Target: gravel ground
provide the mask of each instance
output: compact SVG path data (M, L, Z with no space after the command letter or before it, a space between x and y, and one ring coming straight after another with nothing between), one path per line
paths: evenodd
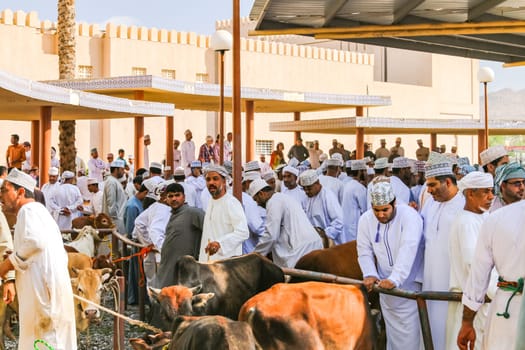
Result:
M100 324L91 325L88 331L81 333L78 340L79 345L78 350L113 350L113 316L107 313L101 312L102 315ZM131 338L142 337L147 331L137 326L133 326L126 322L125 325L125 350L132 349L130 344L127 339ZM125 315L134 319L139 319L139 313L138 306L128 306L128 310L126 310ZM113 299L110 292L106 292L103 296L103 306L113 310ZM6 339L5 344L6 350L17 350L17 342ZM18 329L14 330L15 335L18 335ZM41 346L40 350L47 350L45 347Z

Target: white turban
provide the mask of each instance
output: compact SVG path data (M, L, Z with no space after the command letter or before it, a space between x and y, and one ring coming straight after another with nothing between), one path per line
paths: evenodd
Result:
M298 169L290 166L286 166L285 168L284 166L283 173L286 172L290 173L296 176L296 178L299 174L299 173Z
M458 189L462 192L467 189L491 188L493 188L494 184L492 175L489 173L485 173L477 171L473 171L464 176L461 180L458 181Z

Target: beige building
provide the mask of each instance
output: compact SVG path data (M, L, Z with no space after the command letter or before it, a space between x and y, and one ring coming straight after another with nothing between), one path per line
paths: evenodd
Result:
M479 62L469 59L337 42L311 42L313 39L295 36L250 38L244 36L241 40L241 77L243 86L267 89L349 95L374 95L391 97L391 106L364 108L364 118L376 118L396 126L396 120L426 119L431 120L444 119L479 120L479 84L476 78ZM77 78L82 79L142 75L153 75L185 82L203 82L216 83L218 79L216 53L209 47L210 37L202 35L172 30L108 24L104 29L95 24L78 23L77 29ZM58 78L58 66L56 24L50 21L41 21L36 12L2 10L0 21L0 70L34 80L54 80ZM133 118L96 121L77 121L77 147L81 158L88 160L90 147L98 146L101 155L124 148L128 154L133 152ZM197 148L204 142L206 135L217 135L217 112L175 110L174 137L182 140L184 130L191 128ZM270 122L293 121L293 114L255 114L255 153L268 152L279 142L284 142L286 150L292 145L294 136L289 132L270 132ZM159 161L165 158L165 118L146 118L144 132L151 135L150 161ZM372 149L378 148L379 138L387 138L387 146L393 146L396 137L402 135L405 154L415 159L416 139L421 137L427 146L431 143L428 135L403 135L401 130L393 130L391 135L365 135L365 141L373 143ZM437 144L458 145L458 153L473 159L477 152L477 136L437 135ZM9 133L19 133L22 141L30 139L30 126L28 122L0 121L0 149L5 150L9 142ZM355 149L355 136L345 132L329 134L303 133L304 141L320 140L321 149L327 151L331 146L331 139L336 138L349 149ZM352 117L356 115L355 109L342 109L325 112L301 113L302 120ZM225 71L226 85L231 85L231 53L226 53ZM52 145L58 144L58 123L54 122ZM228 21L217 21L217 28L229 29L232 24ZM231 115L226 113L226 132L231 131ZM252 25L248 20L243 19L243 32Z

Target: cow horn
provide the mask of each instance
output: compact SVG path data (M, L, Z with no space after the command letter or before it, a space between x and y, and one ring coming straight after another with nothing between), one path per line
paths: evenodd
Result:
M190 288L189 288L193 295L195 295L201 291L202 289L202 284L200 284L194 287Z

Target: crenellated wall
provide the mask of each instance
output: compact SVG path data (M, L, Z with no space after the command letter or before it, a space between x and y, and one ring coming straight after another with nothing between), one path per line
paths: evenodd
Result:
M478 118L477 94L478 90L474 75L478 61L460 58L432 55L421 58L409 52L401 52L396 56L403 60L389 77L395 81L381 81L384 61L380 48L343 42L315 42L309 37L291 35L264 37L248 37L247 32L255 24L245 17L241 21L241 82L243 86L307 92L320 92L342 94L372 94L392 96L393 106L365 110L365 115L410 118L443 118L458 116ZM175 71L175 79L193 82L207 75L207 82L217 82L217 56L210 46L210 36L182 31L122 25L109 23L104 26L97 24L77 23L76 65L92 67L92 78L133 75L133 69L145 69L147 75L163 76L163 71ZM37 12L2 10L0 16L0 69L34 80L53 80L58 78L58 67L56 23L48 20L39 20ZM133 134L133 123L131 119L106 121L80 122L77 137L80 156L87 160L91 146L99 146L102 154L122 147L127 150L133 149L133 140L126 136ZM182 140L184 129L192 129L197 146L203 143L205 136L217 134L217 113L176 110L174 136ZM288 149L293 139L292 133L271 133L268 129L268 122L290 120L294 117L289 114L257 114L255 121L257 139L283 141ZM163 118L145 118L145 132L152 135L151 160L161 160L164 156L164 137L165 122ZM304 134L305 140L320 139L322 149L328 149L332 138L337 138L350 148L356 139L349 135L320 135ZM301 119L317 119L355 115L354 109L302 114ZM0 134L0 149L6 149L10 134L23 123L2 123ZM225 83L231 86L232 76L231 51L225 54ZM226 20L216 22L216 28L230 30L233 22ZM406 151L411 153L417 136L407 136ZM231 115L226 113L226 131L231 131ZM56 147L58 134L54 123L52 141ZM366 136L365 141L374 142L378 137ZM28 130L16 130L22 135L28 135ZM394 135L386 137L389 142Z

